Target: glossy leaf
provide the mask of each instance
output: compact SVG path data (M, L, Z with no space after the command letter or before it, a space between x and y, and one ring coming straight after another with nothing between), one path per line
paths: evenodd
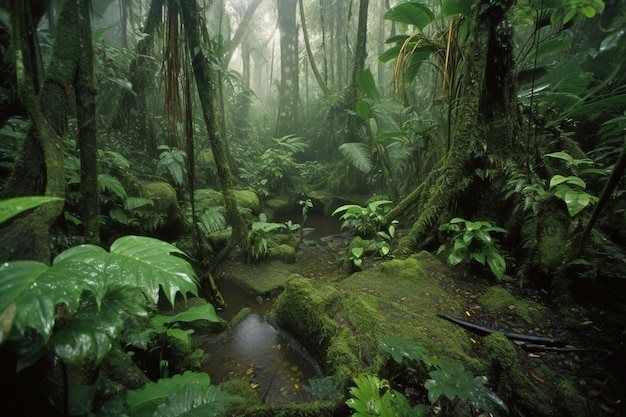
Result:
M418 3L401 3L391 9L385 13L384 18L390 20L397 22L414 25L415 26L422 30L431 22L435 19L435 17L431 10L424 4Z
M29 196L25 197L19 197L1 200L0 201L0 224L3 223L14 216L25 211L50 202L63 201L63 198L43 196Z

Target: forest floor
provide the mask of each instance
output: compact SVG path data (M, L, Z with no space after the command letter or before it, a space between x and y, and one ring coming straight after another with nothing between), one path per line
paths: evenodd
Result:
M463 360L472 368L485 355L482 348L484 335L451 323L439 317L444 314L497 331L558 339L566 342L566 346L557 348L547 347L531 351L520 341L516 345L518 366L536 390L544 393L544 401L571 403L565 409L576 409L578 400L564 394L563 381L580 396L588 399L585 403L592 411L573 411L571 415L626 416L626 356L625 352L626 312L621 305L574 305L566 311L555 309L545 292L506 281L501 282L462 275L458 271L425 252L406 259L371 264L363 271L347 275L341 270L339 258L343 255L316 242L310 242L301 246L295 264L287 264L277 261L247 264L232 258L219 267L216 277L218 287L230 279L245 291L265 298L271 304L289 281L299 276L320 287L330 285L345 293L347 297L359 296L379 311L390 333L408 337L421 334L420 342L431 352ZM562 406L554 403L537 407L548 409ZM524 415L519 411L510 415Z

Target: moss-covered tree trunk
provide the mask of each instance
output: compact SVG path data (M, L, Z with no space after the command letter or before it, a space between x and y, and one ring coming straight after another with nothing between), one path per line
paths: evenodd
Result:
M28 111L29 116L33 123L21 161L16 168L20 170L20 165L39 167L44 171L39 173L40 180L22 190L16 190L16 195L41 194L65 198L65 178L60 140L41 109L48 107L48 102L42 106L36 94L34 85L33 68L26 65L24 57L29 54L26 43L22 41L28 37L26 24L28 11L25 3L20 0L13 0L11 6L12 44L15 55L16 76L20 100ZM0 232L0 261L27 259L50 263L51 259L50 248L50 228L53 223L63 212L63 202L43 205L12 222ZM28 160L29 156L34 156L34 160Z
M512 61L509 39L499 39L499 36L508 36L500 26L513 1L495 2L488 0L481 0L475 7L474 23L471 36L465 52L464 71L458 109L458 125L452 146L444 160L442 168L431 173L437 176L437 181L427 177L426 182L433 185L428 189L422 190L427 194L419 200L424 202L418 209L419 216L414 223L408 236L408 244L411 250L417 249L425 242L442 215L449 214L458 201L464 176L469 174L467 169L472 156L468 151L474 141L482 141L496 152L504 150L514 134L506 134L503 140L493 138L493 134L498 131L502 132L515 127L507 124L511 101L510 93L515 89L511 83ZM475 196L475 201L479 200L481 196ZM505 58L505 65L501 62Z
M62 3L57 24L57 34L47 75L41 93L42 106L47 119L59 135L66 131L67 117L74 91L76 103L76 110L78 125L78 141L81 163L81 176L80 193L82 217L86 241L90 243L99 243L97 168L97 147L95 119L95 100L96 90L94 78L93 50L91 36L90 13L90 0L66 0Z
M228 245L228 250L236 245L245 245L246 225L244 220L239 211L233 190L233 182L223 142L219 136L216 122L213 95L211 88L212 82L207 59L205 55L203 46L200 42L200 10L195 0L181 0L181 8L188 51L191 55L196 84L208 135L215 161L228 220L232 227L232 235Z

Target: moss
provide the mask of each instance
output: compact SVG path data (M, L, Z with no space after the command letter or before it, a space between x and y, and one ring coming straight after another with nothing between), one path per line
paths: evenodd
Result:
M333 336L337 334L339 324L330 317L329 313L334 311L341 302L341 295L335 288L328 285L319 287L313 285L309 280L296 276L287 285L284 292L277 299L272 315L278 325L296 337L313 355L319 363L326 363L326 352Z
M224 392L234 395L240 398L243 402L242 406L246 407L259 405L261 402L257 395L256 391L251 387L249 382L238 378L234 378L221 383L219 386Z
M271 211L274 216L278 216L288 214L293 208L290 203L290 200L286 197L276 197L266 201L265 204Z
M429 253L423 252L404 259L394 259L352 275L340 282L340 287L350 293L357 294L373 309L383 322L378 332L379 337L397 336L422 346L430 352L453 359L462 360L473 371L481 368L480 361L469 354L472 348L472 343L464 330L438 317L437 314L455 313L464 309L457 298L446 289L447 280L435 272L443 266Z
M230 272L231 278L241 287L251 293L257 295L276 295L282 291L290 280L294 277L295 266L292 264L286 264L277 260L269 260L263 262L238 266L234 267Z
M258 214L261 210L260 200L255 192L250 190L233 190L236 201L239 208L249 209L253 214Z
M250 307L247 307L243 308L231 319L229 323L229 327L233 328L237 326L238 325L249 316L252 312L251 308Z
M269 248L269 254L270 258L278 260L284 263L290 264L294 264L296 260L296 251L294 247L287 244L280 244L273 247Z
M531 300L525 299L518 299L510 293L504 288L496 285L488 288L480 298L480 303L486 311L503 315L508 318L512 326L517 326L526 327L531 326L533 328L544 320L545 310L541 305Z
M492 381L496 384L496 392L503 398L511 398L515 392L517 388L522 387L526 382L526 378L518 369L518 361L517 352L511 341L500 333L496 332L485 337L483 347L486 352L486 360L488 364Z
M580 395L575 385L569 380L561 379L558 384L558 391L557 400L566 411L569 416L576 417L584 417L592 415L592 406L587 399ZM600 410L596 410L597 413Z
M277 404L273 404L257 406L249 406L233 410L235 415L243 417L325 417L335 415L340 405L330 401L317 401L312 403L303 403L299 404L293 403ZM346 415L344 413L336 415Z

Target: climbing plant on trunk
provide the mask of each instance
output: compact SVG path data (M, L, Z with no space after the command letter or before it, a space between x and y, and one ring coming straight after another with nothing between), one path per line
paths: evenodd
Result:
M209 140L214 157L218 175L222 190L223 199L229 222L232 227L232 236L224 253L236 245L245 244L246 224L239 210L233 191L233 181L226 154L224 144L219 135L215 117L215 111L213 97L214 93L211 89L212 81L208 58L205 54L206 47L200 42L200 10L196 0L181 0L181 11L185 32L185 36L188 52L191 56L192 64L196 85Z

